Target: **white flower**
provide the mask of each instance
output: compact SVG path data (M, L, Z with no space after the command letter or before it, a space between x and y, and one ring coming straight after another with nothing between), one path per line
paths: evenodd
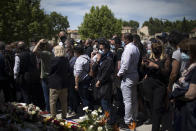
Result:
M33 115L37 113L34 111L31 112L32 116Z
M86 120L86 116L81 116L83 117L79 117L79 118L81 121L85 121Z
M86 107L84 107L83 110L87 112L88 112L88 106Z
M41 109L38 107L36 107L36 111L39 111Z
M94 126L92 125L87 129L90 131L92 130Z
M60 125L63 126L66 124L64 122L60 122Z
M93 110L95 111L91 112L91 115L94 117L98 116L98 114L97 110Z
M101 113L102 113L102 109L100 108L98 108L98 112Z
M68 123L66 119L65 124L66 126Z
M97 131L103 131L103 128L99 126L97 129Z

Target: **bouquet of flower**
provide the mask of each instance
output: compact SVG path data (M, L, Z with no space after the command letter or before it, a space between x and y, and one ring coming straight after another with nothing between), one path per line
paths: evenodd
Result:
M86 113L85 116L81 117L80 118L79 123L81 127L84 131L108 131L112 130L107 124L107 120L109 116L109 114L107 114L103 115L102 112L101 108L100 108L97 110L92 111L88 110L88 107L84 107L83 109L85 112Z
M41 111L40 108L32 104L18 103L13 102L12 104L11 102L12 107L14 107L15 112L12 112L17 114L12 114L18 116L21 117L19 118L25 121L36 122L42 119L42 118L40 114Z
M40 123L40 122L42 118L39 114L41 110L39 109L41 108L34 106L36 105L30 104L28 105L24 103L17 103L14 102L10 103L1 103L0 108L0 127L5 128L4 130L15 129L19 129L17 128L23 127L29 122Z

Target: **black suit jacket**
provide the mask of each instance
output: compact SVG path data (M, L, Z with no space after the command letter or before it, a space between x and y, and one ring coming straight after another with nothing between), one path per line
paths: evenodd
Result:
M70 83L69 84L70 79L69 79L71 72L69 62L67 58L65 57L56 57L52 59L51 64L50 71L48 79L48 84L49 88L57 89L68 88Z
M94 98L97 99L103 98L106 99L111 99L112 93L112 79L111 79L114 68L113 63L113 59L109 56L103 56L105 57L101 59L100 63L95 63L93 66L93 71L96 75L96 79L95 84L99 79L100 83L100 87L98 88L95 87L94 90Z

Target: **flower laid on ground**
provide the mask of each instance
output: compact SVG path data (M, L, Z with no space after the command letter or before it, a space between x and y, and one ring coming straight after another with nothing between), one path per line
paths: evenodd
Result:
M79 124L75 122L62 119L60 119L49 117L47 117L43 119L43 123L47 125L54 125L56 129L57 128L60 128L62 130L67 130L65 131L74 130L80 131L81 129L80 130L80 125Z
M89 106L85 107L84 106L83 111L88 112L89 110L88 111L88 107Z
M103 131L103 127L100 127L100 125L97 129L97 131Z
M102 109L100 108L98 108L98 112L101 113L102 113Z
M89 112L88 107L86 107L82 109L87 113L82 117L80 117L79 122L79 123L81 127L84 131L109 131L113 130L108 128L106 119L108 119L109 115L106 116L102 114L102 111L100 107L98 110L90 111Z
M98 116L98 112L99 111L95 110L91 112L91 114L93 117L97 117Z
M83 131L78 123L61 119L55 119L51 117L44 117L39 113L41 112L40 108L32 104L17 103L13 102L14 103L5 103L0 105L0 129L4 130L8 130L10 129L15 130L19 130L24 127L35 128L39 129L40 131L40 127L44 129L42 130L52 130L79 131Z

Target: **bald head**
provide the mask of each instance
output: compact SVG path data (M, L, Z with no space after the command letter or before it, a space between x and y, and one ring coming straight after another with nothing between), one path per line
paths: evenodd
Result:
M61 31L60 33L59 31L59 37L66 37L66 35L65 31Z
M67 37L66 36L66 32L65 31L61 31L59 34L59 37L62 43L63 42L64 43L66 41Z

